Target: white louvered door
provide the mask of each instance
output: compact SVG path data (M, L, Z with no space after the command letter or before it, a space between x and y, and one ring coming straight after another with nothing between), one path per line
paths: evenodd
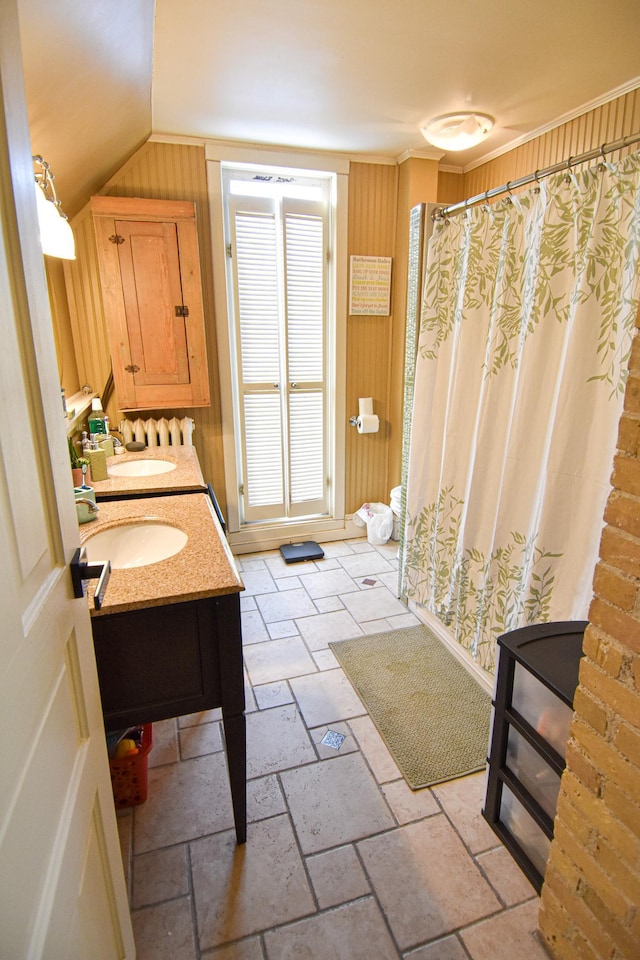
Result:
M232 264L237 388L238 464L242 487L242 521L249 522L316 516L327 513L327 457L325 367L326 346L326 204L290 198L247 198L232 196L229 201Z

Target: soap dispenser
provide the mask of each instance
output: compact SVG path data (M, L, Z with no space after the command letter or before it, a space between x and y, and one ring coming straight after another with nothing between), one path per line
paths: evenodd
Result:
M105 450L100 448L97 441L91 440L91 448L85 453L90 463L92 479L94 482L108 479L108 475Z

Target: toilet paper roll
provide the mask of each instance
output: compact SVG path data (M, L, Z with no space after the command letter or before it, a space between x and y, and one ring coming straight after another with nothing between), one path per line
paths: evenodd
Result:
M356 423L358 433L363 434L379 432L379 419L377 415L373 414L369 414L358 416Z
M371 415L373 414L373 402L372 398L359 398L359 417Z

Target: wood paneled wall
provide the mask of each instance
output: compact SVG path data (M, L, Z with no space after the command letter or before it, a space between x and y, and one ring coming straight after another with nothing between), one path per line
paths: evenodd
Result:
M464 176L464 196L459 199L470 197L563 160L640 131L640 89L636 89L588 112L468 172ZM615 160L625 153L639 149L635 146L607 155L607 159Z
M115 196L195 201L196 208L211 395L211 407L174 411L145 411L140 415L145 419L155 416L191 416L196 424L194 439L205 479L213 484L222 505L226 510L217 350L213 288L213 274L205 156L203 147L147 142L107 184L99 193ZM90 210L87 206L73 223L79 259L67 265L67 282L73 334L77 349L80 380L102 393L110 368L109 352L101 298L97 258ZM109 407L111 422L117 424L122 415L113 403ZM128 416L134 420L137 414L130 412Z
M359 396L371 396L382 425L379 434L361 435L348 425L344 455L346 512L351 513L367 500L388 501L390 488L399 482L398 469L401 445L401 386L393 357L402 357L404 348L403 295L397 284L406 283L406 238L398 237L405 208L402 165L352 162L349 175L348 255L392 256L392 314L388 317L348 316L346 379L347 416L357 414ZM225 503L224 475L209 213L204 148L196 146L146 142L101 191L112 195L191 200L196 202L212 402L210 408L178 412L192 416L196 423L195 441L206 479L213 483ZM441 171L436 178L436 197L429 170L411 170L411 178L425 195L412 197L411 202L453 203L592 148L640 130L640 90L635 90L462 175ZM88 206L73 222L79 259L64 264L72 335L76 352L78 381L102 392L109 374L110 362L102 306L92 221ZM66 319L62 316L57 337L63 336ZM108 409L113 422L119 420L119 411Z
M380 417L380 429L377 434L359 435L355 427L347 427L345 457L346 484L345 505L347 513L355 511L366 501L389 501L388 463L390 428L389 419L390 397L390 358L392 350L394 314L388 317L348 316L346 389L347 415L358 415L358 397L373 397L373 410ZM396 165L351 163L349 179L348 254L366 256L394 256L398 174ZM392 269L392 286L394 282L395 263Z

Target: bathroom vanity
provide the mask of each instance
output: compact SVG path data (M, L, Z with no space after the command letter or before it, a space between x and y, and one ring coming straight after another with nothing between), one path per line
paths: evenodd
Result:
M203 492L186 495L158 496L102 502L97 520L81 528L81 541L92 563L117 557L99 610L93 603L95 581L90 582L88 593L105 728L112 730L221 707L225 736L236 836L239 844L246 840L246 751L244 705L244 684L239 594L244 588L209 495ZM113 556L99 556L103 539ZM174 550L162 560L156 557ZM133 560L137 566L121 566Z
M98 502L116 499L171 495L179 493L202 492L208 489L203 478L195 447L187 445L164 445L146 448L139 452L127 452L107 458L108 479L92 482Z

